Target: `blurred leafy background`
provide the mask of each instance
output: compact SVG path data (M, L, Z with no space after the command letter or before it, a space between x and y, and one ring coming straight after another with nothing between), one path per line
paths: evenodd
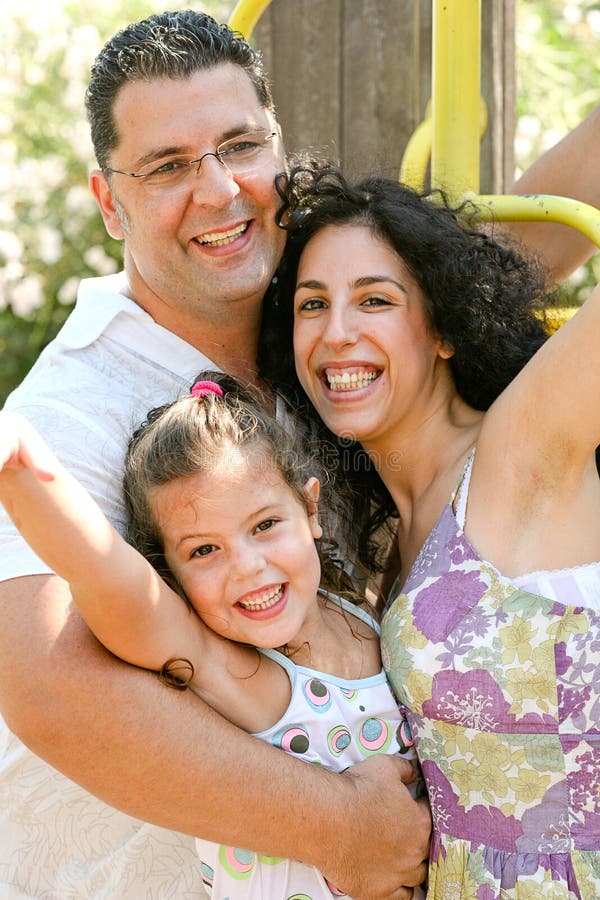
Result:
M116 272L121 266L121 244L108 238L86 180L94 159L83 103L90 65L107 38L122 27L154 12L191 6L182 0L19 0L2 13L0 61L0 407L13 386L21 380L49 340L56 334L72 307L80 278ZM226 22L234 1L206 0L195 6Z
M120 267L121 245L108 238L87 185L87 172L94 161L83 108L83 97L90 64L107 37L126 24L165 8L180 8L191 3L158 0L21 0L3 12L0 73L0 406L11 388L22 379L45 344L54 336L70 311L80 278L116 271ZM600 3L589 0L517 0L517 114L516 159L518 172L574 126L600 101L600 57L597 51L600 34ZM563 300L567 304L580 304L600 275L600 253L569 280ZM199 7L225 22L235 0L206 0Z

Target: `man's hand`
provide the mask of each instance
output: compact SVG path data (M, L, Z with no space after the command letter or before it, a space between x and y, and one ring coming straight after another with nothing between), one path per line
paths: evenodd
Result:
M356 900L410 900L413 886L425 880L430 820L427 806L414 801L404 784L415 779L411 764L395 756L373 756L342 775L302 761L235 728L190 692L169 691L152 675L111 657L94 639L72 607L68 587L54 575L17 578L0 584L0 701L6 723L36 754L111 805L160 826L274 856L300 859L315 866ZM22 660L36 659L24 679ZM253 797L253 803L239 802L242 797Z
M342 777L351 787L354 797L343 822L338 822L335 836L337 845L326 852L320 867L331 882L357 900L409 900L413 894L412 888L425 882L431 829L431 816L426 800L415 801L405 785L415 780L415 773L410 763L397 757L380 755L370 758L348 770Z

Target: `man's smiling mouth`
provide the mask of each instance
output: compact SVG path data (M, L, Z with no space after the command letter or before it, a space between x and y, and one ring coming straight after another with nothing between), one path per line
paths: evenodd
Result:
M249 221L236 225L233 229L205 233L195 238L196 242L204 246L217 247L224 246L232 242L247 230L249 226Z

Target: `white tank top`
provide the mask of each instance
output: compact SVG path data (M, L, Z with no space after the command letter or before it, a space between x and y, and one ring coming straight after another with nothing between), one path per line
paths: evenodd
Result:
M563 603L569 597L569 605L578 606L600 611L600 561L564 569L535 571L509 578L520 589ZM470 480L475 451L473 450L466 465L464 475L458 490L455 506L455 515L460 528L464 531Z

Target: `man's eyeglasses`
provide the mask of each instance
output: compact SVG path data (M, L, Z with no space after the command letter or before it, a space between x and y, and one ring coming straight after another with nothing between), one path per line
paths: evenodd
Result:
M267 163L272 156L272 141L278 132L267 133L264 129L243 134L227 140L220 144L214 152L208 152L199 157L195 157L191 154L183 154L154 161L144 166L137 172L128 172L107 167L103 170L108 173L120 174L133 178L142 179L142 183L150 189L167 193L177 193L190 188L194 178L199 174L203 160L207 157L214 156L234 177L254 171Z

